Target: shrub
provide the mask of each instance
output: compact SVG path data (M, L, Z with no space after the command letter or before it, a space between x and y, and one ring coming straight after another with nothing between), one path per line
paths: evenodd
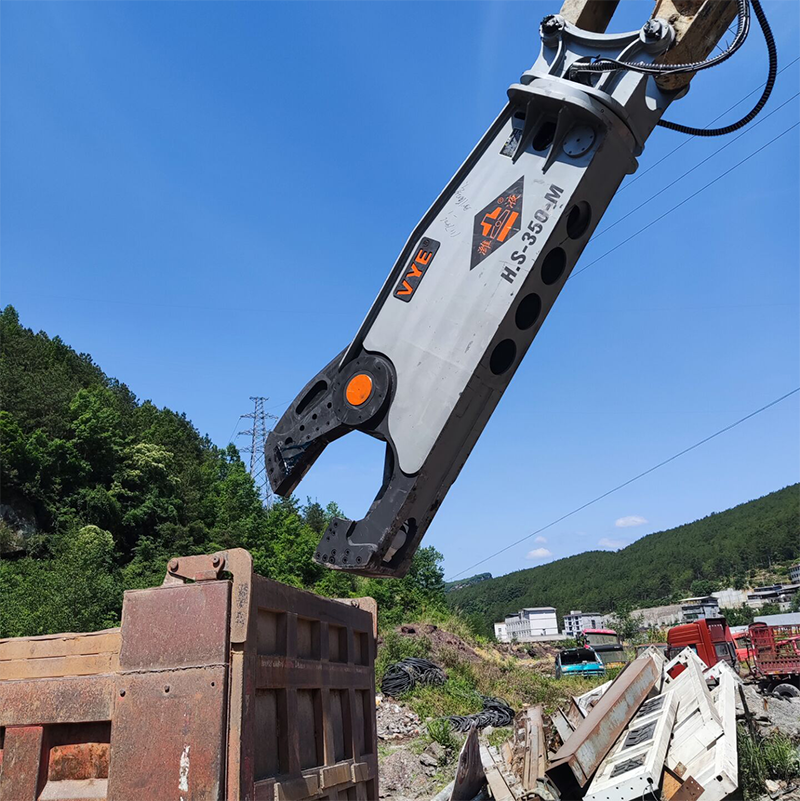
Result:
M445 718L437 718L429 721L427 725L427 732L430 738L452 753L459 749L459 743L454 735L449 721Z

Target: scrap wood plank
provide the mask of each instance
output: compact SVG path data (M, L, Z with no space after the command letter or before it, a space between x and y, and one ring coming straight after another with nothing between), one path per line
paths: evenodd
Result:
M672 772L665 766L662 776L661 787L661 797L667 801L670 801L675 794L679 789L683 783L682 779Z
M510 790L513 796L518 799L526 797L526 793L518 777L511 768L511 765L505 761L499 749L489 745L488 750L496 766Z
M586 31L590 31L604 34L620 0L565 0L559 14L569 22Z
M507 741L502 748L503 768L508 768L513 777L512 782L512 791L525 794L542 791L537 782L544 778L547 762L542 705L523 708L515 717L513 741Z
M538 780L544 778L547 767L547 756L542 711L542 705L525 709L525 733L526 737L525 768L522 777L522 784L525 790L530 791L534 790Z
M486 746L480 745L480 751L481 761L485 772L486 778L493 796L498 801L516 801L516 798L499 768Z
M666 19L676 32L676 38L672 47L656 59L657 63L666 65L682 63L692 63L704 60L713 50L737 15L737 0L657 0L652 16ZM658 85L664 90L676 90L688 85L696 73L661 76L657 80Z

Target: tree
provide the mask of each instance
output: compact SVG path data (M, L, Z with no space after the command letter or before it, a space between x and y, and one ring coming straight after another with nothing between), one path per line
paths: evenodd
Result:
M643 625L643 618L641 615L633 616L631 604L621 603L609 619L609 626L614 629L623 641L632 641L638 634L640 629Z
M724 610L725 619L729 626L745 626L750 625L753 621L755 612L752 607L746 604L742 604L739 608L728 608Z
M312 501L309 497L306 504L302 511L305 524L314 531L321 535L327 527L328 521L325 511L321 505L316 501Z
M698 597L708 596L717 589L717 582L704 579L698 579L691 583L690 590L691 596Z

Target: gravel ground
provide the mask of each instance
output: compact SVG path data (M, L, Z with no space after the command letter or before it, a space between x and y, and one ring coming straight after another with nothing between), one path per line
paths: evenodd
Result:
M418 736L421 731L422 725L418 716L410 709L403 704L396 702L379 694L376 699L377 705L376 713L377 729L377 735L380 740L401 740Z
M800 741L800 698L786 699L762 695L758 693L756 685L745 683L743 686L748 707L760 729L764 734L768 734L776 730L781 732L794 741ZM737 691L737 715L743 716L744 712L741 699Z

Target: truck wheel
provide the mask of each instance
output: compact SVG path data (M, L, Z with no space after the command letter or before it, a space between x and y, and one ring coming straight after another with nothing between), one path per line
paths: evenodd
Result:
M795 698L800 697L800 689L789 683L781 683L774 688L773 693L775 696L785 698Z

